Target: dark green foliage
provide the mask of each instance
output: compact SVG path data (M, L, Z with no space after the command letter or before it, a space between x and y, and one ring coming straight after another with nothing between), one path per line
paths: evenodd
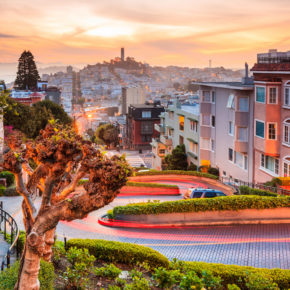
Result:
M7 196L17 196L19 195L16 189L16 186L11 186L13 187L6 188L4 194L2 195Z
M192 163L188 166L187 170L190 171L197 171L198 167L198 166Z
M9 187L14 184L15 179L14 174L11 173L7 171L3 171L1 172L0 173L0 178L4 178L6 179L6 183L7 187Z
M231 210L254 209L262 209L286 207L290 207L290 197L280 197L248 196L226 196L226 197L195 199L182 200L174 201L170 201L155 203L150 202L146 203L131 204L124 206L118 206L113 209L113 217L115 218L119 215L131 215L150 214L173 213L193 212L214 211Z
M114 279L118 277L122 271L122 270L117 267L113 264L108 264L110 265L105 265L104 267L96 268L95 267L93 271L96 276L105 277L109 279Z
M210 167L207 172L209 173L207 174L211 174L216 176L219 177L219 169L218 168Z
M183 143L182 145L175 146L177 147L171 151L173 152L172 153L165 156L165 163L167 164L166 169L169 170L186 170L188 166L186 153L185 146Z
M268 196L276 197L279 195L277 194L266 190L262 190L253 188L246 186L240 186L239 189L240 194L243 195L251 195Z
M43 290L53 290L53 284L55 279L54 268L52 264L41 260L40 265L40 269L38 279L39 277L40 285L40 289ZM13 290L17 280L19 265L19 261L16 261L10 268L6 269L2 272L0 272L0 289L11 290L9 289Z
M109 147L112 143L114 145L112 146L117 146L119 143L119 139L118 134L119 136L119 131L117 127L111 124L104 124L100 126L99 126L96 131L95 134L97 140L98 140Z
M156 281L157 287L164 288L170 288L176 284L181 279L182 275L180 271L178 270L169 270L162 267L157 267L159 268L156 268L154 274L153 272L152 278Z
M87 248L90 254L95 256L96 259L108 262L124 263L130 265L135 265L138 263L147 262L150 267L156 267L161 266L166 267L170 264L167 258L158 252L150 248L133 244L110 241L100 240L78 239L72 239L67 242L67 247Z
M282 185L282 180L278 178L274 178L270 181L265 183L266 186L273 187L277 187L277 185Z
M12 110L8 108L4 110L4 124L7 125L13 126L13 129L16 129L20 131L30 138L34 138L38 136L40 130L44 129L48 122L52 119L58 120L59 124L70 124L71 120L70 118L59 105L55 104L50 101L42 101L35 104L31 107L18 103L14 100L8 97L7 104L14 109Z
M35 90L37 87L37 83L40 79L34 59L34 58L31 52L25 50L21 55L19 59L18 70L16 79L14 85L17 89L22 90Z
M192 171L176 170L166 170L162 171L154 170L148 170L150 171L142 172L136 172L135 175L136 176L156 175L188 175L192 176L203 177L217 180L218 178L217 176L209 174L196 171Z
M0 196L4 196L6 188L4 185L0 185Z
M280 289L290 289L290 270L274 269L267 269L244 266L229 265L219 264L200 262L182 262L184 268L185 266L188 271L193 271L197 273L199 277L201 276L204 271L212 273L215 277L220 277L222 281L222 284L225 288L228 284L235 284L242 289L274 289L272 288L259 288L259 282L261 286L262 285L271 285L274 283L276 283ZM249 288L250 284L258 288ZM263 284L261 281L264 279ZM236 288L230 288L233 289L238 289Z

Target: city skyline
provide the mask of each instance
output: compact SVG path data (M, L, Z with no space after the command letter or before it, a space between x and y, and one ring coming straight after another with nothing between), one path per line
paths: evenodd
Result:
M125 47L125 56L132 56L141 61L145 61L152 65L173 65L193 67L206 67L212 59L212 66L224 66L234 68L241 68L246 60L251 65L255 62L257 53L264 52L274 48L284 51L289 50L290 42L288 35L290 6L287 0L272 1L268 0L242 1L238 0L231 3L224 3L214 0L207 0L200 3L194 3L188 0L152 1L143 2L129 0L117 1L113 0L96 3L88 0L80 2L75 0L58 2L53 0L48 3L41 0L33 0L28 3L16 0L9 1L5 0L0 3L2 14L2 24L0 30L0 63L16 62L24 49L30 49L35 57L36 61L43 63L82 64L91 64L111 59L119 54L119 47Z

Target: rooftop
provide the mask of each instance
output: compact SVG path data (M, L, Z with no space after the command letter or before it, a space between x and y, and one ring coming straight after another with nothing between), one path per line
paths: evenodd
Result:
M254 89L254 85L250 84L245 84L241 82L193 82L193 84L197 84L198 85L214 87L221 88L233 89L240 90L252 90Z

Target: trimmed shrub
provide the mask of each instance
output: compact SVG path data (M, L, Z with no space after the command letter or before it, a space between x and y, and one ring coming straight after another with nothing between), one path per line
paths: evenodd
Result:
M107 262L124 263L130 265L136 265L139 263L147 262L150 267L160 267L158 266L168 267L169 263L168 259L164 256L158 252L148 247L127 243L118 242L112 241L101 240L81 239L72 239L67 242L67 247L70 248L71 247L84 248L88 249L90 254L95 256L99 260Z
M14 174L13 174L10 172L6 171L2 171L1 173L0 171L0 178L4 178L6 179L6 183L7 187L8 187L14 184L15 180Z
M250 196L229 196L225 197L211 198L181 200L175 201L170 201L154 203L151 202L147 203L129 204L125 206L118 206L113 209L113 216L115 219L117 215L133 215L150 214L173 213L195 212L212 211L234 210L251 209L265 209L285 207L290 207L290 196L280 197L251 196Z
M279 195L270 191L257 189L246 186L240 186L239 189L240 194L243 195L250 195L267 196L276 197Z
M126 186L141 187L145 187L158 188L172 188L176 189L179 187L176 185L167 184L155 183L138 182L128 182L127 181Z
M194 271L200 276L205 271L210 271L213 275L221 278L223 286L225 287L229 284L234 284L238 285L242 289L249 289L246 284L247 284L249 280L249 276L255 275L257 282L261 279L266 280L270 282L276 283L280 289L290 289L290 270L275 269L253 268L255 267L244 266L228 265L211 263L199 262L182 262L182 264L186 266L188 271ZM262 287L258 289L263 289Z
M207 172L209 173L207 174L211 174L216 176L219 177L219 169L218 168L210 167Z
M8 188L7 187L4 193L4 196L19 196L18 192L17 191L15 186L12 186Z
M176 175L188 175L192 176L203 177L212 179L216 180L219 178L216 176L211 174L199 172L197 171L192 171L174 170L167 170L161 171L155 170L151 170L149 171L143 172L139 172L135 173L135 176L139 176L154 175L171 175L169 174Z
M40 265L40 269L38 279L39 277L40 285L40 289L43 290L53 290L53 284L55 279L54 268L52 264L41 260ZM17 281L19 266L19 261L17 261L12 265L6 269L2 272L0 272L0 289L11 290L9 289L13 290L15 285Z
M4 196L4 195L6 188L4 185L0 185L0 196Z

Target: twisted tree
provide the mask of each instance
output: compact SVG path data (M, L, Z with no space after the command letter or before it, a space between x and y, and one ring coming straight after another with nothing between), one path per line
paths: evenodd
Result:
M21 140L13 140L9 142L10 151L5 154L2 167L15 175L18 193L23 196L22 210L26 234L26 241L20 264L18 279L15 289L35 290L39 288L38 276L41 258L49 261L52 253L51 248L54 242L54 232L59 220L69 221L86 217L89 213L102 207L111 202L116 196L121 188L126 182L131 172L124 158L115 156L111 158L106 157L100 151L96 150L90 142L84 140L71 129L48 124L45 130L41 131L40 136L34 140L23 144ZM40 208L37 210L31 197L32 193L37 188L41 189L42 193ZM89 182L85 184L82 191L76 191L78 181L87 174L89 178ZM24 183L23 174L24 170L29 176L26 184ZM32 159L37 166L34 170L28 164Z

